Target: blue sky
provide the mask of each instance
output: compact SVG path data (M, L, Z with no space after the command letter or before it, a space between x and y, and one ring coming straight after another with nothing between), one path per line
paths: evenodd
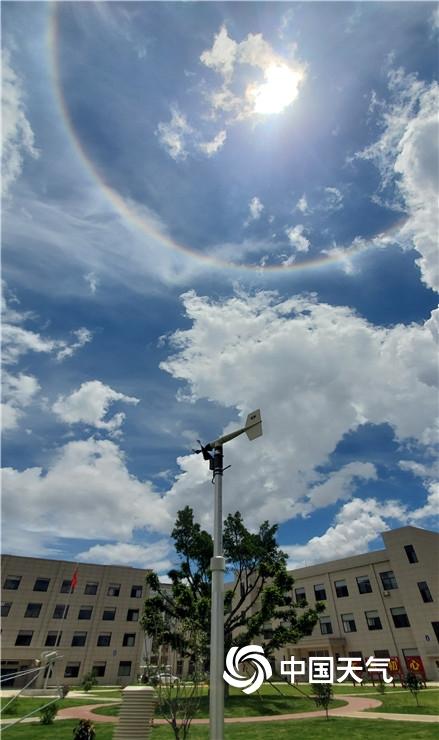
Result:
M437 62L439 17L435 3L141 3L7 3L3 4L3 457L3 551L156 568L163 575L174 561L169 535L177 510L190 503L205 528L212 524L212 485L204 462L190 452L198 438L206 441L241 424L252 409L261 407L265 436L250 445L244 437L227 446L224 511L241 510L250 528L266 519L279 523L279 541L294 566L381 547L380 531L407 524L435 529L438 509L437 467L438 211Z

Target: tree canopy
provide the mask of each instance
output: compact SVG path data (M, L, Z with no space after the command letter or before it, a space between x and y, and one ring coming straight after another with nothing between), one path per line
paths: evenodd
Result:
M246 528L241 514L228 515L224 523L223 545L227 576L233 575L232 587L225 590L224 599L225 616L224 623L226 652L232 644L239 646L253 643L255 639L264 646L266 656L287 643L295 643L302 637L310 634L323 607L318 603L314 609L301 609L298 615L295 608L304 606L304 602L295 603L293 595L293 577L287 573L287 556L279 547L276 540L278 526L263 522L254 534ZM213 543L211 535L200 527L194 520L193 510L188 506L178 512L172 536L179 559L179 567L169 571L171 586L162 586L157 575L152 572L146 578L151 593L145 602L142 621L145 631L156 639L158 644L169 645L184 655L195 657L195 653L207 658L210 633L211 583L210 560L213 554Z

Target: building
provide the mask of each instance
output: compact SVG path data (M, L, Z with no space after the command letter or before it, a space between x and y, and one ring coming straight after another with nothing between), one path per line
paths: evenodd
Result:
M416 660L429 680L439 680L439 534L408 526L383 533L384 549L298 569L290 572L294 579L294 594L296 603L306 599L310 607L318 600L327 606L311 635L298 643L279 650L275 657L276 670L280 671L280 660L290 660L292 655L299 660L313 656L352 657L398 657L403 672Z
M175 653L145 637L139 622L146 594L145 577L148 571L129 567L96 565L4 555L2 559L2 674L13 674L31 665L45 651L56 649L61 657L56 664L50 684L79 684L85 674L94 669L101 684L127 684L136 682L144 664L166 665L178 676L187 669ZM420 659L428 680L439 680L439 568L439 535L416 527L405 527L383 533L384 549L294 570L294 598L298 603L305 598L310 606L319 600L327 606L311 634L296 645L284 646L275 656L275 668L279 673L281 660L307 658L312 656L353 657L397 657L405 671L408 658ZM77 567L77 582L74 592L70 594L72 576ZM22 686L18 677L11 685Z
M77 566L70 562L4 555L2 559L2 650L1 671L3 675L15 673L33 665L33 661L41 658L41 653L56 649L62 657L55 665L50 684L78 684L87 672L94 670L101 684L126 684L135 682L141 666L147 657L150 646L139 623L146 593L145 578L147 570L126 567L82 564ZM76 586L71 594L71 580L76 569ZM9 685L20 686L24 683L18 678Z

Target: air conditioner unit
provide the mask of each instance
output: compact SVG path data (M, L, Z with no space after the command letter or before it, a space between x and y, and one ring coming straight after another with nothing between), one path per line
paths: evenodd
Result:
M383 595L386 597L390 596L390 592L388 591L383 591Z

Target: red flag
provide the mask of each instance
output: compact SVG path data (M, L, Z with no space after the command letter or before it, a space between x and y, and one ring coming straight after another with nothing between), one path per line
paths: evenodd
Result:
M78 569L76 568L73 574L71 581L70 588L72 592L73 592L77 584L78 579L77 577L77 573Z

